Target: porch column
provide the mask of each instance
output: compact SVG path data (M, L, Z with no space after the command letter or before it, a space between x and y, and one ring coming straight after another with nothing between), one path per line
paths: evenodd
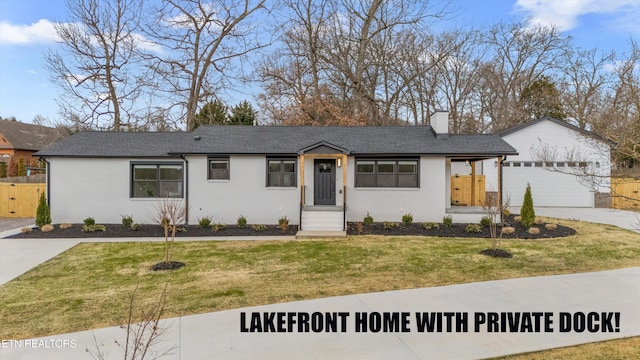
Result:
M304 182L305 178L304 173L305 166L304 165L305 156L304 154L300 154L300 176L301 196L301 206L305 206L305 187Z

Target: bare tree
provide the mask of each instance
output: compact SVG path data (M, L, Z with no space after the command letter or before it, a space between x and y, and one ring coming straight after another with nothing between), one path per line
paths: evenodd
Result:
M490 122L493 131L499 130L526 121L526 117L520 110L519 101L522 90L531 84L534 80L556 68L562 52L570 46L569 39L562 36L555 28L543 27L532 27L524 22L515 22L510 24L500 23L491 28L485 35L485 42L489 48L490 59L484 63L481 75L481 94L484 110Z
M184 203L181 199L173 198L164 198L157 204L156 221L164 228L165 244L165 258L164 265L160 264L159 269L173 269L171 258L172 258L173 248L175 241L175 237L178 227L182 225L185 221L187 216L187 209Z
M63 118L75 118L81 127L86 127L122 131L136 119L136 102L142 91L144 77L141 72L140 59L137 55L137 49L144 42L139 34L139 21L141 17L142 2L135 0L67 0L67 7L70 23L55 23L55 29L61 44L61 52L51 51L46 54L46 65L53 79L63 91L58 101Z
M255 27L256 22L251 22L252 15L264 9L266 0L218 0L214 1L196 0L162 0L161 7L152 10L156 15L153 22L145 26L146 34L162 49L162 53L151 57L153 71L158 75L159 87L163 92L168 103L179 112L179 116L186 124L186 130L193 130L199 103L221 92L238 73L233 68L232 60L246 57L249 53L264 46L258 39L258 33Z

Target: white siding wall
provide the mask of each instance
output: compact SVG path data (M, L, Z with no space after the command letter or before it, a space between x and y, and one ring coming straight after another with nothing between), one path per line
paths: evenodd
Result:
M440 222L445 214L445 205L450 201L446 196L446 187L445 158L438 158L422 157L420 163L420 188L413 189L401 188L396 189L390 188L354 188L355 177L354 173L355 163L354 158L349 158L347 186L347 221L362 221L368 211L375 221L400 221L403 214L412 213L415 222L433 221Z
M146 159L87 159L65 158L51 158L50 163L50 198L52 223L81 223L86 217L93 217L97 223L121 223L121 215L132 215L135 222L140 223L154 223L154 217L159 199L138 199L130 198L130 161L150 161ZM172 162L181 161L173 158Z
M214 223L236 224L239 215L245 215L249 224L277 224L279 218L286 215L291 224L299 224L300 183L298 163L296 169L298 174L297 183L298 187L288 188L266 187L266 156L231 156L229 162L230 180L207 180L207 156L191 156L187 158L189 162L189 192L190 224L197 224L198 218L205 216L212 217Z
M566 161L570 159L589 162L595 167L595 162L599 163L598 173L606 178L610 173L609 148L606 144L587 138L574 131L550 121L542 121L502 138L519 151L519 156L509 156L507 162L532 162L539 158L535 155L542 149L548 149L555 161ZM595 189L582 183L582 179L571 174L550 171L540 167L536 168L533 163L531 167L505 167L503 175L503 190L505 195L509 195L513 206L521 206L527 182L531 184L534 206L566 206L589 207L594 206L594 190L605 193L610 192L608 179ZM484 160L487 191L494 191L498 190L497 171L489 171L495 168L495 159ZM571 168L565 167L563 171L568 172Z

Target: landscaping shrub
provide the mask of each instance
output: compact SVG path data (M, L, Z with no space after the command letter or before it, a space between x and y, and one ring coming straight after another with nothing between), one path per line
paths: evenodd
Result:
M132 223L129 227L130 230L135 231L136 231L140 228L140 224L134 223Z
M540 229L536 227L532 227L528 229L528 233L534 235L538 235L540 233Z
M383 224L384 229L389 230L393 229L399 226L398 223L394 222L385 221Z
M240 227L246 227L247 225L247 220L245 216L241 215L237 220L237 225Z
M453 220L451 215L446 215L448 216L443 217L443 219L442 223L444 227L448 228L452 226L453 224Z
M26 168L24 163L24 159L19 157L17 169L17 176L26 176L27 174Z
M529 184L527 184L526 192L525 193L523 203L520 212L521 222L523 226L528 227L533 226L535 219L535 215L531 191L531 188Z
M492 223L491 218L487 216L483 216L480 222L480 225L487 227L491 225Z
M121 215L122 219L122 225L126 227L130 228L131 226L134 222L132 216L128 215Z
M89 217L83 220L83 224L86 226L92 226L96 224L95 221L95 219L91 217Z
M481 233L482 231L482 225L478 224L469 224L465 227L465 231L468 233Z
M544 221L540 218L536 218L534 222L534 224L539 225L545 224L544 223Z
M67 223L63 223L59 225L59 228L62 229L68 229L72 227L72 224Z
M439 224L434 222L426 222L424 223L423 224L423 228L428 230L431 229L437 229L439 228Z
M83 231L86 232L97 232L95 231L105 232L106 230L106 226L101 224L95 224L95 223L91 225L84 224L83 227Z
M407 213L402 216L402 221L405 226L409 226L411 225L413 221L413 217L411 213Z
M213 225L212 226L212 230L215 232L217 232L225 229L225 225L221 223L217 223Z
M552 231L556 231L558 228L557 224L549 224L551 223L547 224L546 223L545 228L548 230Z
M515 233L515 228L513 227L503 227L501 231L502 234L511 234Z
M0 178L6 178L7 176L7 166L5 162L0 162Z
M284 232L288 231L289 225L289 221L287 217L285 216L278 218L278 224L282 231Z
M41 227L44 225L51 223L50 210L45 197L44 192L42 192L39 201L36 213L36 226Z
M363 222L364 225L372 225L374 222L374 220L372 216L367 211L367 215L364 217Z
M22 227L21 230L22 233L30 233L32 232L32 228L30 227Z
M200 228L204 228L209 227L211 226L212 220L210 217L206 216L198 219L198 224Z
M254 224L253 226L252 224L252 229L257 232L261 232L266 230L267 229L265 225L259 224Z
M511 215L511 214L510 210L506 209L505 208L502 212L503 216L507 217Z

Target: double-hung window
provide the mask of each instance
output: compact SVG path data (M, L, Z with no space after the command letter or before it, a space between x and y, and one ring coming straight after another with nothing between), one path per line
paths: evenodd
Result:
M215 157L217 158L208 158L208 180L230 180L229 162L229 158Z
M267 158L267 187L296 187L296 160L293 158Z
M356 159L356 166L355 187L388 187L415 188L419 187L419 177L418 175L419 159Z
M131 163L131 197L138 198L152 197L183 198L183 163Z

